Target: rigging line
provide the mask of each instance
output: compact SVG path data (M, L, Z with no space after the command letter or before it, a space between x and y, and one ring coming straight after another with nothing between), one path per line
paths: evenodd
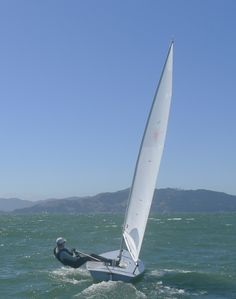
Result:
M136 265L134 269L133 274L135 274L135 272L138 266L139 266L137 262Z
M122 233L122 238L120 247L120 251L118 256L118 260L121 261L122 254L124 249L123 248L124 242L124 238Z

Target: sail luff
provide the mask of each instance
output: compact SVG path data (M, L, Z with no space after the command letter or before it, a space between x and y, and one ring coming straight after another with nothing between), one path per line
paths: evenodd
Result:
M163 150L167 126L172 90L172 79L173 57L173 41L170 46L160 79L150 111L142 140L137 160L131 188L126 213L123 230L123 237L130 253L135 262L137 262L142 243L143 238L149 213L155 188L156 180L158 174L160 162Z

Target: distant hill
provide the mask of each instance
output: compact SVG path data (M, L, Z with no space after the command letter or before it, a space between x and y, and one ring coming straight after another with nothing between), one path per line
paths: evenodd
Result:
M30 207L35 204L34 203L34 202L29 201L25 200L23 200L16 198L10 198L6 199L4 198L0 198L0 211L3 212L7 212L12 211L16 209L18 209Z
M155 191L151 212L167 213L182 212L229 212L236 211L236 196L220 192L205 190L183 190L167 188L168 189L159 189ZM35 203L31 203L31 206L15 210L14 212L21 213L43 213L41 212L50 213L106 213L119 212L124 213L127 205L127 201L129 193L129 189L111 193L102 193L94 196L80 197L73 197L61 199L54 199L39 201Z
M162 213L183 212L229 212L236 211L236 196L227 194L226 193L206 190L201 189L197 190L186 190L172 189L161 189L155 192L155 199L152 207L154 211L158 211Z

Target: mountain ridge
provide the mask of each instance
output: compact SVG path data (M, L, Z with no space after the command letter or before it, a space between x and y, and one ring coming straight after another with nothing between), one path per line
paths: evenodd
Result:
M58 199L49 199L33 202L17 199L0 199L0 212L29 213L118 213L116 212L124 213L128 202L129 189L125 189L114 192L106 192L91 196L77 197L77 196ZM193 212L231 212L236 211L236 196L221 192L202 189L192 190L187 190L169 188L155 189L154 198L152 203L151 212L164 213ZM13 203L17 203L17 207L13 208ZM3 203L9 204L4 208Z

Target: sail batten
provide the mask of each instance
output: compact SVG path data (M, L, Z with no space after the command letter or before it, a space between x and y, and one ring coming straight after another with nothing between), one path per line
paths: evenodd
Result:
M157 89L145 129L141 145L137 161L131 189L130 193L128 206L124 223L123 232L123 237L131 256L135 262L137 262L141 248L147 221L151 206L160 165L165 139L168 121L172 92L172 80L173 58L173 43L172 41L168 54Z

